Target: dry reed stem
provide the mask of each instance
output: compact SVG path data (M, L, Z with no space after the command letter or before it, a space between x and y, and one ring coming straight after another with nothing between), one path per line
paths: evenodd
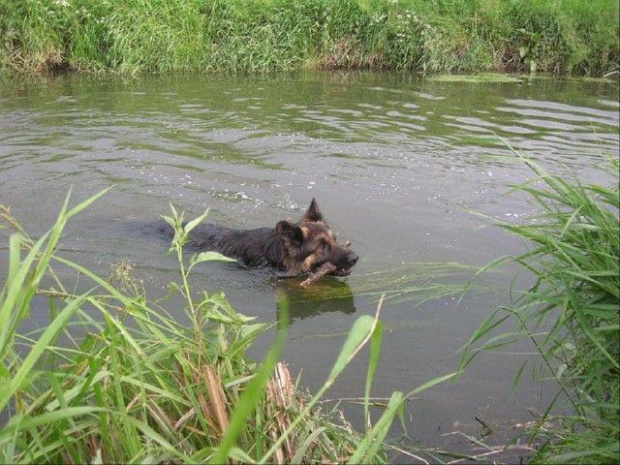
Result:
M290 375L287 365L283 362L279 362L276 366L274 375L268 384L267 389L268 409L277 423L270 430L270 434L275 441L278 436L289 428L291 421L289 414L292 407L297 403L295 397L295 387ZM276 462L280 464L289 462L293 458L295 449L290 437L287 437L283 444L284 451L281 447L276 450Z
M212 435L217 437L222 433L217 424L217 420L214 413L210 407L209 403L205 397L201 389L197 389L197 396L203 416L209 428ZM199 370L195 370L193 374L194 382L196 386L200 386L201 382L201 375Z
M174 422L166 413L157 403L153 398L149 396L149 399L154 401L146 404L146 407L149 411L153 417L159 417L166 425L168 429L173 430L174 426Z
M228 430L229 420L227 410L227 403L225 393L222 386L221 378L212 365L205 365L203 368L203 375L206 380L207 387L209 392L210 401L210 405L215 415L221 434Z
M195 409L191 408L189 411L184 414L181 418L177 420L173 427L173 431L178 431L195 413Z

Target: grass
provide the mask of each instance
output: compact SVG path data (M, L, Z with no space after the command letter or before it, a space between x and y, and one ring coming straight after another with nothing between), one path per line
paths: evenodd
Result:
M538 421L529 438L541 447L533 463L617 463L620 459L620 398L618 384L620 369L620 244L618 171L620 167L618 158L610 160L609 173L613 181L610 187L582 184L579 180L549 174L531 160L524 160L536 175L535 179L515 189L530 196L542 213L527 224L500 224L503 228L527 240L532 246L531 250L517 257L506 257L488 265L492 268L507 261L516 262L533 275L535 282L527 291L489 316L472 336L463 353L461 369L465 368L478 353L499 348L523 340L530 341L539 357L540 362L526 361L516 374L517 383L528 363L557 385L557 395Z
M392 265L387 269L374 271L364 276L356 287L356 295L365 295L377 301L383 299L392 303L410 302L414 307L418 307L430 301L451 298L457 298L467 291L471 292L476 290L468 282L479 268L457 262L437 263L422 262L424 263L409 263L396 266Z
M537 72L599 76L619 71L618 3L614 0L583 1L579 0L436 0L380 0L371 2L366 0L228 0L127 0L122 2L91 0L0 0L0 69L36 72L53 69L112 70L123 73L185 71L232 72L263 72L304 68L325 69L344 68L389 69L430 73L457 73L486 71Z
M201 262L228 259L211 251L186 259L182 250L188 234L207 214L186 223L176 211L166 220L176 229L171 251L178 256L180 280L170 285L171 298L156 302L150 301L138 283L132 279L130 264L121 263L108 281L56 253L65 223L96 200L102 193L70 209L68 198L50 231L37 240L30 239L5 206L0 209L0 217L17 231L9 237L9 265L0 300L0 463L222 463L231 462L254 463L387 463L385 440L395 417L401 415L406 399L452 376L439 377L406 394L395 391L377 419L370 411L370 398L382 341L382 325L377 315L357 318L324 384L314 396L303 395L279 356L285 340L285 323L278 329L273 347L259 364L246 356L247 349L269 327L232 309L222 294L199 294L192 287L192 269ZM368 371L364 392L365 431L357 433L335 408L325 411L320 399L343 371L366 345L370 345ZM49 298L50 323L39 331L29 334L20 331L21 324L28 318L34 299ZM57 266L80 274L80 292L69 290L54 270ZM168 314L173 308L176 315L182 309L188 324L183 324ZM280 321L286 311L286 302L279 303Z

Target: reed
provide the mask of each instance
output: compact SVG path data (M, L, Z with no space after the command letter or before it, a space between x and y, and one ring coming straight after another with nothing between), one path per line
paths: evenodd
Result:
M523 339L532 344L539 357L526 361L517 372L516 383L529 363L557 385L557 396L537 422L529 440L541 445L535 463L614 463L619 460L620 406L618 379L620 372L620 244L618 172L620 166L618 158L609 161L610 187L580 183L579 179L549 174L532 160L524 160L537 176L532 181L516 187L517 191L528 194L542 213L527 224L500 224L504 229L525 239L532 247L528 252L516 257L506 257L488 265L495 267L507 261L516 262L533 275L535 282L527 291L490 315L480 326L464 349L461 369L465 368L478 353L499 348ZM571 413L562 415L567 410Z

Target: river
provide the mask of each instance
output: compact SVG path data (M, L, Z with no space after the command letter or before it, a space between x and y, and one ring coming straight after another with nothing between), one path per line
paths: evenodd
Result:
M478 267L500 256L522 252L526 245L492 225L493 219L521 222L536 209L521 195L507 195L510 187L534 176L510 147L553 172L571 169L587 182L609 182L599 168L606 154L618 155L618 83L599 80L524 79L511 83L445 82L384 73L329 72L254 76L180 75L161 77L60 76L0 79L0 199L34 237L50 227L71 185L75 203L113 184L113 189L69 224L62 242L62 254L105 276L113 264L127 259L151 296L164 295L167 283L177 278L174 258L166 254L167 244L138 227L169 212L169 202L195 217L210 207L210 220L230 227L249 228L274 225L283 218L299 219L314 196L329 224L362 257L348 278L328 278L303 292L296 281L279 283L266 270L245 270L231 264L203 264L194 277L196 289L225 292L236 310L269 322L278 319L277 293L289 294L292 318L284 359L306 387L321 386L356 316L375 313L380 292L389 291L381 313L385 328L382 356L372 395L385 398L394 390L408 391L432 378L456 370L460 349L480 322L505 296L490 287L511 285L516 269L492 278L488 287L461 299L453 295L420 303L420 294L401 292L442 282L454 282L464 278L440 276L444 268L423 264L454 263ZM429 445L454 446L462 437L444 435L458 430L474 435L481 427L475 416L497 426L499 443L514 434L513 424L533 419L528 409L543 408L553 390L524 375L518 393L511 395L514 374L524 359L522 350L508 349L479 358L457 382L438 386L409 402L406 416L410 439ZM326 396L330 399L362 397L366 373L366 356L359 358ZM50 317L43 301L32 313L25 329L44 327ZM8 231L0 230L0 278L7 270ZM346 407L354 423L361 424L360 408ZM268 336L254 348L259 355L270 345Z

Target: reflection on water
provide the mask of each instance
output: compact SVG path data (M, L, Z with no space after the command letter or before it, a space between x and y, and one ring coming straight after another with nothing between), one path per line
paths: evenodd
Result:
M279 281L276 287L279 296L277 300L277 316L279 321L283 305L288 315L288 320L292 325L296 321L331 312L338 312L348 315L353 314L356 310L353 297L353 292L347 283L331 276L327 276L307 288L301 288L300 283L304 278L298 278Z
M288 294L292 320L285 357L311 389L323 382L356 316L375 313L377 292L407 289L406 298L386 300L381 316L384 323L383 354L372 394L385 397L395 390L405 391L455 369L459 349L498 301L492 291L458 300L453 295L414 306L416 283L433 283L437 270L420 271L416 282L402 282L403 275L388 279L369 296L369 282L412 264L458 262L478 267L500 256L523 251L523 243L489 226L489 220L469 212L479 212L492 218L521 221L535 210L520 196L506 196L507 187L533 176L512 152L511 146L554 172L571 168L589 182L611 182L598 167L606 155L617 155L619 146L618 82L583 80L524 79L521 83L455 83L422 81L409 76L377 73L304 73L273 76L181 76L133 78L61 76L54 78L0 80L0 198L36 237L50 226L71 185L77 201L113 184L115 188L69 224L62 245L64 254L105 276L111 264L128 258L150 295L165 295L167 283L177 278L176 264L162 241L137 233L130 225L154 220L169 212L169 201L196 217L210 206L209 221L236 228L274 227L279 220L298 217L313 196L342 242L350 239L361 258L350 277L325 279L306 290L297 289L295 281L277 283L265 270L248 270L226 264L208 263L195 266L195 290L209 292L223 291L239 311L271 322L278 318L276 293ZM454 385L439 386L410 404L415 438L434 443L445 441L437 431L474 428L476 408L486 408L495 422L506 425L527 415L525 408L543 405L546 392L528 379L517 397L510 397L513 375L524 359L521 353L503 353L474 366ZM332 398L361 396L366 373L363 359L344 371L342 381L330 390ZM7 261L7 232L0 230L0 278L5 273ZM45 326L49 314L44 308L31 313L32 326ZM499 276L496 283L509 286L514 276Z

